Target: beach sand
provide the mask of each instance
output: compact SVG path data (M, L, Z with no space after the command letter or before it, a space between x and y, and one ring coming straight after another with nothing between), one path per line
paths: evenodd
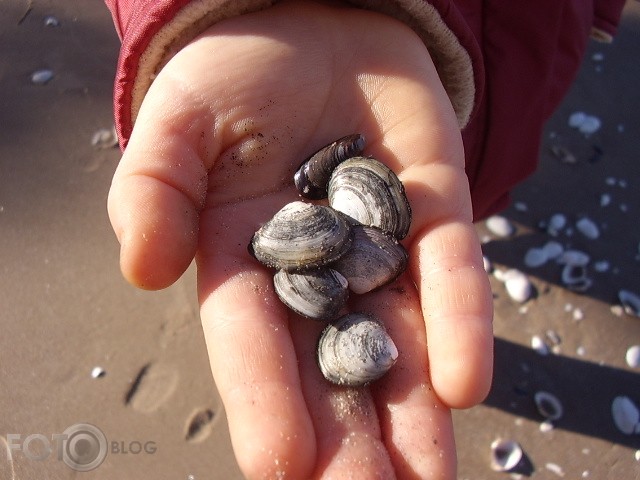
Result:
M0 455L0 479L142 478L196 480L241 478L230 444L225 415L210 372L198 314L193 267L173 286L159 293L135 290L121 278L118 263L119 248L106 215L106 195L121 152L116 148L99 148L91 144L95 132L112 127L112 87L119 43L106 7L98 0L78 2L3 1L0 22L0 302L1 442L13 455ZM537 296L522 305L509 298L502 283L491 275L495 298L496 372L493 390L484 405L455 414L461 479L509 479L511 474L490 471L490 442L499 437L518 440L527 456L516 470L527 478L640 478L640 463L634 456L640 447L640 436L622 434L613 424L610 411L612 399L624 394L640 405L640 372L625 363L626 348L640 342L640 319L611 309L621 288L640 294L639 210L640 206L640 90L640 3L630 2L619 37L613 45L592 44L575 85L544 133L540 171L513 193L517 203L504 213L518 230L508 239L496 238L482 223L477 226L487 255L496 269L518 268L530 275ZM584 293L571 292L560 283L560 267L552 261L539 268L525 268L522 260L526 250L552 239L539 225L556 213L565 214L571 226L584 215L594 220L602 232L595 241L565 229L555 238L565 246L588 252L594 262L607 259L610 268L602 273L589 269L594 285ZM80 474L69 466L73 459L58 449L61 433L80 441L99 441L102 432L109 454L94 470ZM539 389L551 392L561 400L565 411L552 430L543 433L532 398ZM567 125L570 113L583 111L601 118L602 128L588 137ZM553 353L542 357L529 347L532 335L540 335L555 346ZM30 75L46 68L54 75L45 85L34 85ZM569 164L550 151L562 147L577 157ZM609 195L610 203L601 207L602 195Z

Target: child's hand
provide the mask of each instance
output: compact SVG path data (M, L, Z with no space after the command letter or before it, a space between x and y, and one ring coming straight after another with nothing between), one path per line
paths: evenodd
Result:
M202 320L215 382L226 407L233 446L242 471L250 478L454 478L455 450L449 407L466 407L481 401L489 389L492 363L492 300L474 228L461 139L455 116L424 45L406 26L390 18L360 10L343 9L304 2L286 2L259 13L241 16L216 25L181 51L160 72L143 102L128 146L114 178L109 198L110 218L121 245L121 268L130 282L145 289L167 287L179 277L196 255ZM401 355L388 375L370 387L355 390L328 385L315 364L315 346L322 324L294 316L278 300L272 288L272 274L251 257L246 248L255 230L285 204L298 198L291 179L298 163L321 146L350 133L363 133L368 141L364 151L390 166L403 181L414 213L411 231L404 243L410 253L410 269L395 284L353 300L350 310L371 312L384 321Z

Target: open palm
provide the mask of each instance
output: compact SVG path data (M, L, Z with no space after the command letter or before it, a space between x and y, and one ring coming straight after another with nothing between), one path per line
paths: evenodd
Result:
M234 449L243 472L250 478L452 478L455 474L455 449L449 408L473 405L486 395L491 375L491 298L471 217L471 208L459 130L450 104L423 44L407 27L389 18L368 12L293 1L216 24L172 58L156 78L141 107L131 139L114 178L109 199L109 215L121 245L121 268L131 283L147 289L163 288L177 279L196 256L202 321L214 378L226 408ZM356 389L328 385L317 368L314 351L321 324L295 316L279 302L272 288L272 274L249 255L246 247L255 230L285 204L298 198L291 178L300 161L325 144L350 133L363 133L367 140L366 151L391 167L403 181L415 216L405 244L410 253L410 270L392 285L352 300L348 309L372 313L383 321L401 353L389 375L369 387Z

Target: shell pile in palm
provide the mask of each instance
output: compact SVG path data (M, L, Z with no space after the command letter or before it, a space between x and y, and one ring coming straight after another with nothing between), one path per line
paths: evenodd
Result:
M345 306L350 293L364 294L394 281L407 268L408 254L399 241L407 235L411 222L411 210L402 183L386 165L372 158L360 156L364 148L364 136L357 134L341 138L314 154L299 167L294 176L294 183L303 198L313 200L328 198L329 206L300 201L291 202L280 210L254 234L248 249L257 260L275 270L274 288L281 301L297 314L313 319L332 322L324 330L318 345L318 363L325 378L334 383L353 386L366 384L382 376L394 363L398 355L396 347L380 322L367 315L354 313L339 317Z

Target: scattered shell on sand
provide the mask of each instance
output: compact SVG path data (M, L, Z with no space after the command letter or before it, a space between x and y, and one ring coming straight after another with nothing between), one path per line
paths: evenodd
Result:
M544 265L548 260L559 260L564 251L563 245L555 241L549 241L542 247L533 247L527 251L524 258L524 262L526 266L534 268Z
M539 431L543 433L551 432L554 428L553 422L550 420L546 420L542 422L541 422L539 426Z
M624 289L619 291L618 296L625 313L635 316L640 316L640 296L630 291Z
M611 204L612 198L610 194L605 193L601 195L600 200L600 205L601 207L605 207Z
M558 242L554 241L548 241L542 248L546 255L548 259L553 260L557 260L561 256L564 251L564 247Z
M555 330L549 329L545 332L545 334L546 338L550 341L552 345L559 345L563 342L560 336Z
M49 15L44 18L43 22L45 26L50 27L56 27L60 26L60 22L59 21L55 16Z
M586 135L592 134L599 130L601 126L601 120L596 116L587 114L583 112L575 112L569 116L569 126L573 128L577 128L580 132Z
M563 407L559 399L554 395L548 392L540 391L534 395L534 399L538 412L545 418L552 421L560 419L564 414Z
M31 76L31 83L38 85L43 85L47 83L52 79L54 75L52 70L47 69L44 69L33 72Z
M493 269L492 264L490 260L487 256L483 256L483 265L485 272L490 273L492 270Z
M572 317L574 321L578 322L583 320L584 318L584 312L582 309L578 308L577 308L573 310Z
M112 148L118 145L118 140L116 131L114 126L108 129L106 128L102 128L94 132L91 140L91 144L93 148L99 149L103 149Z
M503 274L504 281L507 292L512 299L520 303L523 303L530 299L533 293L533 285L527 276L521 271L515 269L511 269Z
M542 337L538 335L534 335L531 339L531 346L533 350L540 355L544 356L549 355L550 351L549 347Z
M106 370L99 366L95 366L91 371L91 377L95 379L104 377L106 374Z
M590 261L590 256L586 253L579 250L565 250L556 260L559 264L572 266L585 267Z
M551 152L561 163L573 164L577 163L577 159L575 155L568 148L561 145L554 145L549 148Z
M586 237L593 240L597 239L600 235L600 231L598 226L594 221L587 217L584 217L576 222L576 228Z
M523 457L523 452L521 447L515 440L501 439L495 439L491 445L491 468L495 471L507 472L515 468L519 464Z
M567 225L567 220L566 215L559 213L553 215L549 220L547 227L547 233L553 236L557 236Z
M560 477L564 477L565 473L561 466L558 465L554 463L546 463L545 466L546 469Z
M633 368L637 368L640 367L640 345L633 345L627 350L625 358L628 365Z
M640 412L637 407L629 397L625 396L618 396L612 401L611 411L614 423L619 430L623 433L629 435L634 433L638 433L640 418Z
M535 268L539 267L543 265L548 262L548 257L544 249L535 247L529 249L526 253L524 259L524 264L528 267Z
M515 233L515 228L511 222L506 218L499 215L495 215L488 218L485 223L487 229L497 236L503 238L511 236Z
M595 262L593 266L594 270L600 273L603 273L609 271L611 267L610 262L606 260L602 260Z
M578 111L571 114L568 121L569 126L573 128L578 128L584 122L587 117L587 114L583 112L579 111Z
M519 201L518 201L514 203L514 207L516 211L523 212L527 212L528 210L528 206L525 202Z
M576 266L568 264L563 267L561 277L562 283L570 290L578 292L583 292L589 289L592 285L592 280L587 276L587 272L585 266Z

